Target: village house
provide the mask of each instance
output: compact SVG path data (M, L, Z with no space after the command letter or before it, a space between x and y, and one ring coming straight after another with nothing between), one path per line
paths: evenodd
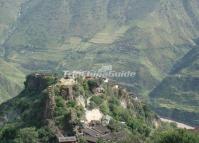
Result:
M74 136L70 136L72 137L58 137L58 139L59 143L77 143L77 138Z
M91 143L95 143L99 140L97 139L105 139L111 132L107 127L103 126L98 122L97 121L93 121L89 124L87 125L89 126L85 126L81 131L84 138L87 142Z
M61 80L60 78L59 84L61 87L61 91L60 92L62 93L60 93L63 98L67 100L73 99L74 93L73 94L73 89L76 84L76 81L72 78L62 78Z

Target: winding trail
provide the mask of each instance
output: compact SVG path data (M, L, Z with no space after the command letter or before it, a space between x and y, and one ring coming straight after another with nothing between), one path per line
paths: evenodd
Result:
M164 118L160 118L161 121L164 122L172 123L176 123L178 128L186 129L191 130L195 129L196 128L191 126L178 122L176 122L176 121Z

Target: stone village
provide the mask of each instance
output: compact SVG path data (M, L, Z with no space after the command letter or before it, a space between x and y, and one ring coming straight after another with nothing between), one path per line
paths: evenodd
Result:
M114 140L118 140L123 137L122 132L115 133L111 133L111 132L106 126L109 122L111 120L111 116L107 115L103 115L99 110L99 109L90 110L86 109L85 104L89 104L89 97L85 103L81 100L81 95L80 97L76 97L74 92L74 88L77 83L77 77L73 75L63 75L65 76L60 79L59 79L57 84L53 86L48 86L48 99L46 103L46 109L44 113L44 117L49 120L49 126L54 126L57 139L59 143L77 143L79 138L83 137L88 143L95 143L100 139L108 141ZM60 94L65 100L66 102L72 100L76 98L79 104L85 108L85 113L86 113L85 117L86 118L81 120L81 127L79 126L75 126L74 129L75 134L72 136L65 135L61 130L56 127L55 126L53 122L52 123L54 110L56 103L55 104L55 99L54 88L57 86L61 87ZM107 78L102 78L101 80L103 85L104 84L110 86L114 92L117 92L122 91L124 96L122 102L121 100L121 105L125 108L127 108L128 104L128 100L125 100L126 96L130 96L134 97L134 100L138 102L139 101L137 97L132 93L129 93L119 85L114 83L114 81ZM38 80L43 78L43 77L47 78L52 76L52 74L44 74L36 73L31 75L33 79L34 78L34 82L37 81L36 85L38 87L34 87L35 84L28 84L29 88L43 88L39 86L40 81ZM98 83L92 90L94 96L100 96L104 93L106 89ZM84 76L81 78L84 80L94 80L99 79L98 77ZM71 110L71 115L73 118L73 113ZM125 124L125 122L121 122L121 124ZM57 78L58 77L54 76L53 77Z

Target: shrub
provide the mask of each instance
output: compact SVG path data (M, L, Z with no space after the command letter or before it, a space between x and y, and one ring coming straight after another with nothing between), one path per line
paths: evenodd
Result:
M175 129L177 130L171 130L163 131L159 133L159 132L154 134L152 141L149 143L198 143L199 141L199 135L197 134L192 133L188 131L180 129Z
M93 89L98 87L98 85L97 81L93 80L89 80L88 83L89 90L92 91Z
M17 135L17 138L15 139L15 143L38 143L38 133L35 128L23 128L25 129L20 129Z
M74 108L76 105L76 101L72 100L71 100L67 102L67 107L69 107Z
M9 125L6 125L2 128L0 128L0 141L3 141L1 142L6 141L4 142L12 140L16 137L17 131L16 126L12 124L7 124Z
M102 104L103 100L100 96L94 96L89 100L92 101L97 105L95 106L100 106Z
M109 107L107 103L105 102L104 101L100 107L101 112L105 114L108 114L109 112Z
M61 96L57 96L59 97L56 97L55 102L56 100L56 106L59 107L64 107L65 103L63 98Z
M47 127L42 127L44 128L40 128L38 131L39 137L42 143L43 142L50 142L51 140L51 143L54 139L55 141L55 137L52 131Z

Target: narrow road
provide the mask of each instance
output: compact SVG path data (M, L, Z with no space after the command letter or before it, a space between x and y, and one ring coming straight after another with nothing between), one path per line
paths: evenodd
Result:
M178 128L186 129L191 130L196 128L193 127L179 122L177 122L173 120L162 118L159 119L163 122L174 123L176 123Z

